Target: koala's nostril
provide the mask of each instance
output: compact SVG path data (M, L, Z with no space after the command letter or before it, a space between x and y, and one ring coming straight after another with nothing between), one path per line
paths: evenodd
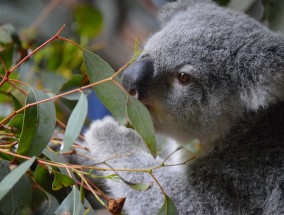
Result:
M145 57L135 62L128 67L124 72L121 79L123 87L129 92L129 94L138 98L141 99L144 97L147 92L149 84L151 80L154 70L152 59L149 57Z

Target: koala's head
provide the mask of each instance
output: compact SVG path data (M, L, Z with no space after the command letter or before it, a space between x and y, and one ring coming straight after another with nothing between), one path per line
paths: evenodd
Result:
M156 130L175 138L183 144L194 138L198 138L202 141L209 142L226 133L230 127L247 113L251 111L255 112L283 99L284 91L283 73L284 69L284 47L283 38L269 30L256 21L241 13L222 8L209 0L186 0L167 4L162 14L162 29L151 37L146 44L141 55L123 74L122 83L126 89L144 103L151 113Z

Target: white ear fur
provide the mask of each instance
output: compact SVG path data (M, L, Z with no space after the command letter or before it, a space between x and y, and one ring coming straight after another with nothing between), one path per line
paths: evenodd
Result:
M268 79L264 82L266 83L258 84L253 84L246 90L240 93L241 100L244 102L245 107L249 110L257 111L260 108L265 108L272 104L273 104L280 101L284 101L284 74L278 73L279 74L269 77L266 78Z
M253 110L255 111L262 107L264 108L271 102L268 102L269 98L269 93L265 90L261 88L263 87L257 86L251 86L249 89L241 93L241 98L244 103L245 107L249 110Z

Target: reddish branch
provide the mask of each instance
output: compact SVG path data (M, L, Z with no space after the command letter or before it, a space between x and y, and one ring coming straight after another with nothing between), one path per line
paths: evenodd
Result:
M10 74L14 72L17 68L27 60L39 50L41 49L51 42L56 39L58 39L59 35L63 30L65 26L64 24L55 35L41 45L35 49L29 54L20 61L12 68L10 69L11 70L7 69L6 65L1 57L0 60L4 68L5 72L5 74L1 82L0 83L0 87L7 81L8 81Z

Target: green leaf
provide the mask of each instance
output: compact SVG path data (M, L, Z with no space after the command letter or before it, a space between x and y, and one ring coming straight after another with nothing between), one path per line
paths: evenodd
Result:
M12 98L14 105L14 109L17 110L21 108L22 108L22 104L20 102L14 95L10 94L8 95Z
M58 93L62 86L66 81L66 80L63 76L53 72L49 72L45 71L40 73L39 72L40 79L44 88L50 90L51 92Z
M34 157L30 158L32 159L26 161L19 166L6 176L5 177L0 183L0 200L3 199L3 198L13 187L21 178L26 172L30 167L32 165L36 158Z
M76 25L79 34L90 38L93 38L97 36L102 32L103 24L103 17L100 11L96 9L93 5L87 4L88 5L83 5L81 4L75 8L74 14L75 18Z
M20 136L23 124L23 119L24 115L22 114L17 114L17 115L13 117L9 123L9 125L12 129L12 132L18 137Z
M52 188L51 190L53 178L52 176L47 169L47 166L46 168L42 167L44 166L38 165L34 173L34 177L37 183L44 189L49 192L51 192Z
M74 89L81 87L85 84L84 78L82 75L74 74L71 79L64 83L60 90L61 93L73 90ZM63 97L64 98L70 100L79 100L81 93L80 92L77 92L70 94ZM89 94L91 91L91 89L86 89L83 91L85 94Z
M33 200L32 202L33 214L48 215L55 214L56 209L59 207L59 204L56 198L52 195L47 192L43 192L40 190L34 190L33 193Z
M76 74L74 75L73 75L71 79L64 83L60 90L60 92L64 92L69 91L76 88L83 86L84 82L84 79L82 75Z
M63 146L61 152L66 152L71 149L72 144L74 143L81 131L85 120L87 115L87 111L88 103L86 96L85 97L84 93L81 93L80 99L72 112L70 117L69 117L63 141Z
M162 207L158 213L158 215L177 215L177 212L174 204L172 200L166 195L165 194L164 202Z
M48 149L44 149L43 152L43 154L51 160L55 162L56 162L63 164L67 162L61 157L59 155ZM68 171L65 169L67 168L59 167L60 170L63 174L68 175ZM75 177L72 172L70 172L73 179L74 178L75 180Z
M74 185L72 191L68 196L67 196L55 212L56 215L60 215L64 213L68 214L77 215L87 214L90 215L94 215L94 211L90 208L90 205L86 199L83 206L82 202L81 204L80 197L80 192ZM86 208L87 208L87 210L83 209ZM89 211L86 213L84 212Z
M133 189L137 190L142 191L148 190L152 185L147 183L143 183L131 184L127 183L127 185Z
M70 186L75 185L75 181L71 178L68 176L58 172L54 172L54 180L52 184L52 189L55 190L60 190L61 188Z
M24 206L30 205L32 200L32 187L31 183L29 179L25 174L3 198L0 202L0 214L10 215L19 214L21 210ZM5 161L0 161L0 181L6 176L10 173L9 164L9 162Z
M48 101L37 105L32 106L26 109L24 113L24 121L22 131L19 142L19 146L17 152L19 154L30 156L39 156L43 150L48 144L54 130L56 121L55 109L54 105L52 101ZM35 102L48 98L47 95L35 89L30 88L30 92L27 98L26 104L34 103Z
M48 193L46 191L45 193L47 197L47 203L48 203L44 209L43 209L41 213L40 214L40 210L38 214L45 215L55 214L56 209L59 207L59 204L56 198Z
M125 93L118 86L113 83L108 82L93 87L96 94L101 101L117 120L122 123L126 122L125 106L127 102L127 97ZM84 51L83 56L84 62L86 69L87 74L91 83L94 83L105 79L110 77L114 74L114 70L110 66L109 64L95 54L88 51ZM121 81L116 77L113 79L119 83Z
M132 97L129 97L129 100L127 104L127 115L130 122L133 127L140 135L148 147L151 153L154 157L157 155L157 149L155 137L154 132L154 128L152 122L152 120L150 114L145 106L140 102L136 99Z

